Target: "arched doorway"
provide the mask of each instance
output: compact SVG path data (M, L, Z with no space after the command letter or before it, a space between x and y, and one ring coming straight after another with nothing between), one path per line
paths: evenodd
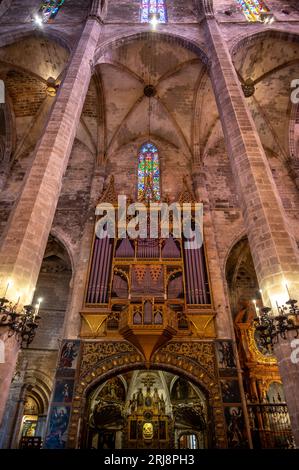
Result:
M208 398L201 388L185 378L163 370L150 370L140 369L117 375L93 387L88 393L86 402L81 447L96 449L119 449L123 448L152 449L165 449L182 448L187 449L208 448L211 436Z

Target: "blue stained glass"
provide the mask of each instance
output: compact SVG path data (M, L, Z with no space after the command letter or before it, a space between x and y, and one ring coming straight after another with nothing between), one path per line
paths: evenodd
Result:
M160 201L160 172L158 151L154 144L148 142L143 144L139 152L138 161L138 200L140 201L151 202Z
M152 14L156 14L157 16L157 21L160 23L165 23L167 22L167 18L165 0L142 0L141 13L141 22L144 23L148 23L150 20L150 15Z
M44 23L45 23L53 21L59 11L65 0L44 0L41 5L39 11L39 13L43 22Z

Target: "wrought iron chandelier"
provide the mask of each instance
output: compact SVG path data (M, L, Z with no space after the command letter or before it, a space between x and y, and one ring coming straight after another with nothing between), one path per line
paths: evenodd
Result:
M39 307L40 303L35 307L31 305L26 305L20 308L17 302L14 304L4 297L0 298L0 299L0 327L8 327L8 336L10 337L14 335L16 336L21 346L26 346L27 348L33 340L35 336L39 321L41 317L38 314Z
M265 348L272 349L274 344L278 342L280 337L282 339L287 339L286 333L293 330L294 338L299 338L299 308L297 304L298 301L290 298L284 305L280 306L277 304L278 315L274 315L271 308L267 307L262 307L254 320L255 329L260 333L260 338Z

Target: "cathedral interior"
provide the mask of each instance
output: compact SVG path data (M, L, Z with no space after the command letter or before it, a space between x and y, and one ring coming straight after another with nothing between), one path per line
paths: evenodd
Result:
M299 308L296 300L299 294L299 3L295 0L0 0L0 449L293 449L299 447ZM190 209L190 224L194 229L196 209L203 208L203 242L190 250L189 238L170 216L168 237L163 237L164 220L157 215L158 234L108 236L108 222L98 208L106 204L119 220L122 216L119 196L125 197L126 213L122 222L133 227L135 214L129 208L177 204ZM97 229L101 224L106 236L100 236Z

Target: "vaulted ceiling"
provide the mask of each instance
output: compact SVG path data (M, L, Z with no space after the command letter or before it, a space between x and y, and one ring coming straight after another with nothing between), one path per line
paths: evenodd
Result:
M240 77L241 83L249 79L253 80L255 88L254 95L247 99L264 147L282 158L287 158L289 149L289 121L292 103L290 99L291 93L291 82L299 77L299 44L287 41L269 36L257 38L244 48L240 48L234 57L234 63Z
M217 117L216 106L211 94L211 89L206 75L205 66L194 53L178 45L156 40L154 36L150 39L137 40L112 51L109 57L105 57L99 67L99 73L102 79L105 102L105 106L107 133L107 156L122 146L141 137L148 139L150 134L152 139L157 138L168 143L181 150L189 159L193 157L195 140L199 138L201 142L207 138ZM144 90L147 85L154 85L154 95L150 98L145 95ZM209 102L209 112L201 112L205 105L205 97ZM197 99L198 90L202 84L201 99Z

